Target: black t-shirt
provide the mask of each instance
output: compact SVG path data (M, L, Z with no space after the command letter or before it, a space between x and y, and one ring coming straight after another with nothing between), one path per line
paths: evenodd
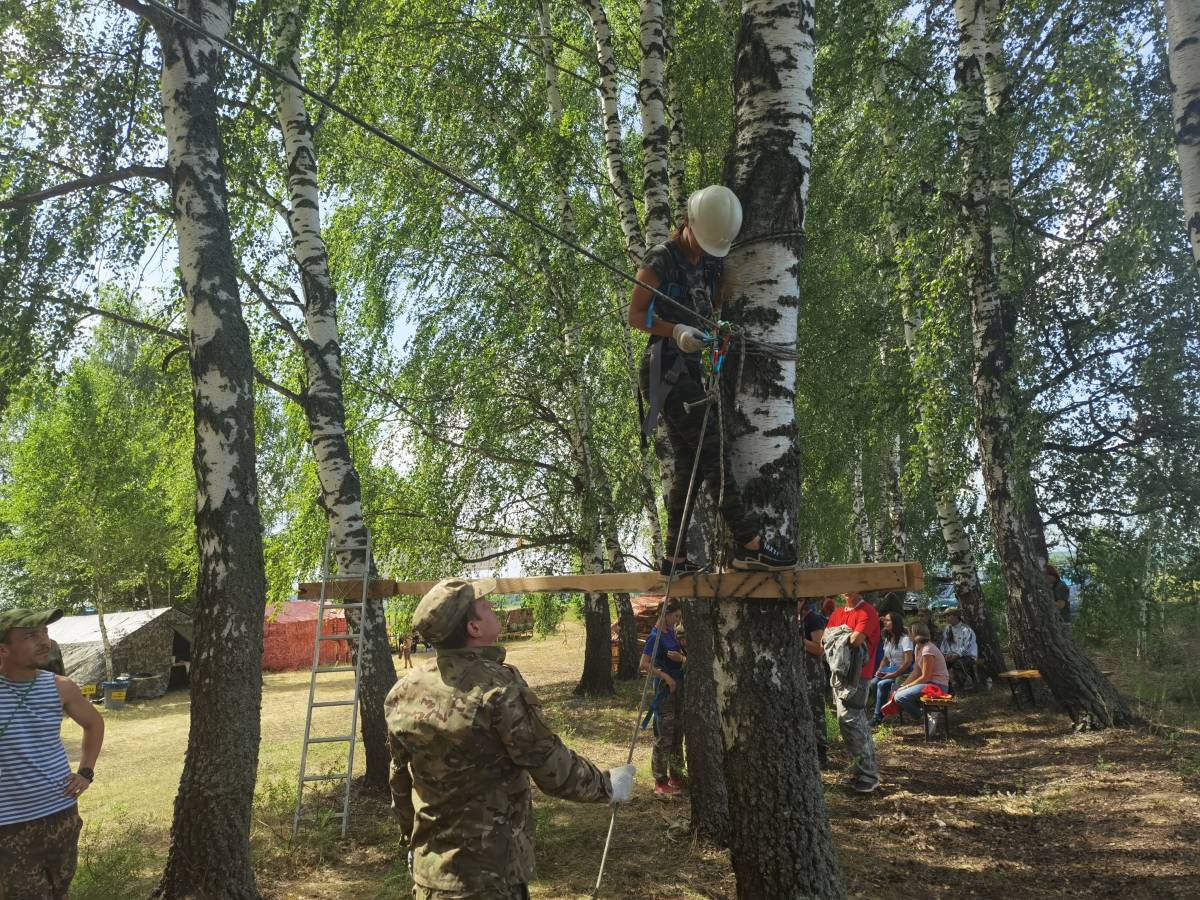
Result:
M652 296L654 314L668 321L685 324L704 330L711 328L703 319L714 320L714 296L721 273L723 264L721 260L705 255L695 264L691 263L684 252L671 240L648 249L642 261L642 267L653 271L659 278L661 291L676 301L669 303L661 297ZM665 340L658 335L651 340Z

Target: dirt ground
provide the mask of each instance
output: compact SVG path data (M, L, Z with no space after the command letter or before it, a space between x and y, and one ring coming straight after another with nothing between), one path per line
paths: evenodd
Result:
M1194 728L1154 728L1075 735L1068 719L1043 707L1015 711L1005 688L987 695L967 695L952 716L952 740L925 743L916 725L877 731L883 787L869 799L847 794L836 785L841 772L823 774L826 800L849 893L853 897L895 896L1200 898L1200 733ZM263 707L264 741L255 832L260 887L269 898L390 898L410 895L386 804L357 797L347 845L319 829L294 846L286 838L287 783L294 778L302 732L305 673L267 676ZM727 853L689 840L686 799L658 800L650 793L649 737L642 735L635 757L639 779L635 799L621 809L601 896L616 898L734 898L735 888ZM632 732L638 684L621 685L616 698L582 702L571 696L582 656L582 630L571 624L560 637L512 645L509 656L539 693L565 741L603 767L621 763ZM164 856L170 807L186 735L186 699L172 694L110 725L109 753L115 745L128 772L155 773L155 789L128 796L134 781L115 778L84 807L84 816L120 822L134 816L152 825L146 837L158 844L154 858ZM530 892L536 899L589 897L608 822L607 807L564 803L537 795L538 871ZM837 741L831 755L839 766L847 762Z

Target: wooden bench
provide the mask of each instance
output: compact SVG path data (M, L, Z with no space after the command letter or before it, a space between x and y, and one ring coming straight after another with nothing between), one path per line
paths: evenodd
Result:
M938 697L923 697L919 698L922 706L922 729L926 744L929 740L930 734L928 723L931 711L941 711L944 715L944 731L946 739L950 739L950 712L956 702L954 696Z
M1022 685L1031 707L1037 705L1033 688L1033 682L1040 680L1041 676L1039 671L1035 669L1013 670L1000 673L997 677L1009 685L1014 704L1019 709L1023 706L1018 691L1018 685Z

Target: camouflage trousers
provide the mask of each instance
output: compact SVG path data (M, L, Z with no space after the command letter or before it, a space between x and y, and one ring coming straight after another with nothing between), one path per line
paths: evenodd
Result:
M68 809L42 818L0 827L0 900L65 900L77 863L78 840L82 824L77 807L73 806Z
M449 892L430 889L419 886L414 886L413 895L415 900L483 900L482 896L477 894L464 894L456 892ZM530 900L527 885L521 884L513 887L512 893L505 897L495 899L497 900Z
M681 777L685 774L683 760L683 716L684 688L682 677L677 680L677 689L673 694L661 686L658 701L658 729L652 753L652 772L656 782L666 781L670 776Z
M805 652L804 657L804 667L807 686L809 706L814 728L814 734L818 748L827 749L827 737L825 723L825 673L821 658Z
M875 747L865 708L866 684L861 684L858 690L848 697L836 690L834 691L835 707L840 733L851 761L854 775L863 780L878 784L879 780L875 754Z

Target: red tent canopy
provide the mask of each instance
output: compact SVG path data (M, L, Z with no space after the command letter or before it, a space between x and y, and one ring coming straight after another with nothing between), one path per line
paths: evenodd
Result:
M269 608L264 620L264 643L262 667L265 671L280 671L310 668L312 662L316 628L318 603L309 601L296 601L284 604L276 610ZM321 642L320 665L331 665L350 660L349 642L340 641ZM344 613L339 610L327 608L325 612L324 635L345 634L347 630Z

